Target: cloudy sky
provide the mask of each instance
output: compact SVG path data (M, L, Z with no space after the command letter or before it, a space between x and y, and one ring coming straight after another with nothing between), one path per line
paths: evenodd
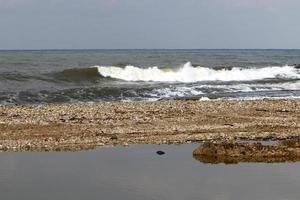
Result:
M94 48L98 49L147 48L300 48L300 10L300 0L0 0L0 49L87 49Z

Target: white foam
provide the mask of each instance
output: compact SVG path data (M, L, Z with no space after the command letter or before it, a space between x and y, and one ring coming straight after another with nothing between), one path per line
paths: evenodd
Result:
M229 89L235 88L237 91L249 92L247 91L265 91L272 90L274 91L287 90L291 91L296 90L300 90L300 81L297 81L293 82L277 83L259 84L239 84L231 86L229 86ZM248 89L248 90L246 89L247 87Z
M281 100L296 99L300 99L300 97L298 96L287 96L277 97L261 96L258 96L254 97L243 97L229 98L225 100L235 100L233 101L240 100L260 100L264 99L273 100ZM217 100L219 100L218 98Z
M109 77L129 81L143 81L166 82L182 82L186 83L190 82L209 81L244 81L259 80L263 79L280 77L281 78L300 78L299 70L292 66L280 66L282 67L275 66L260 68L250 68L244 69L236 67L230 70L224 69L220 70L216 70L199 66L194 68L189 61L182 67L176 70L168 70L160 69L157 67L141 68L133 66L127 66L124 68L112 66L108 67L104 66L97 66L99 74L105 77Z
M149 93L146 94L150 96L152 97L165 98L177 97L192 96L197 96L203 94L203 92L194 89L189 87L176 87L172 88L165 88L155 89Z
M202 97L198 100L201 101L209 101L211 100L207 97Z

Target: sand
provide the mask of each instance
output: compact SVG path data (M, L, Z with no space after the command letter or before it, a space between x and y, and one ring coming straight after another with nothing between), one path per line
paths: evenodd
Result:
M0 151L74 151L106 146L120 145L127 146L133 144L173 144L196 143L206 141L262 140L278 140L300 137L300 100L227 100L205 101L169 100L171 101L143 102L108 102L89 104L54 104L32 105L0 105Z

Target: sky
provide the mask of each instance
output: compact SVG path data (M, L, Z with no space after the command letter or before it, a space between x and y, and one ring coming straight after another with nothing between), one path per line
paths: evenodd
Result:
M274 48L300 48L300 10L300 0L0 0L0 49L175 49L215 49Z

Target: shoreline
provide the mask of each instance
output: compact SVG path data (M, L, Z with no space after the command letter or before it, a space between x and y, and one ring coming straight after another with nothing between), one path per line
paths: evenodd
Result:
M295 138L300 138L300 99L268 99L266 100L229 100L207 101L173 100L150 102L105 102L90 104L48 104L26 105L0 105L0 151L10 151L14 152L29 151L74 151L98 148L96 147L120 145L127 146L131 144L175 144L198 143L206 141L216 141L221 142L241 140L281 140Z

